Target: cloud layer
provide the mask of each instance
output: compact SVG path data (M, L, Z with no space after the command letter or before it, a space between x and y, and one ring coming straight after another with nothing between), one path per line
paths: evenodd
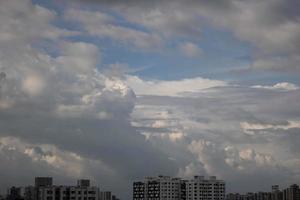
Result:
M120 62L117 47L136 52L147 52L147 59L151 60L154 52L167 57L170 46L182 54L186 60L205 57L205 49L198 42L202 40L204 27L208 24L218 30L230 32L237 39L251 45L255 51L251 55L252 63L249 67L254 70L261 70L299 73L299 3L295 1L221 1L151 1L103 1L92 0L69 2L58 12L26 0L0 1L0 155L1 187L31 183L34 176L54 176L59 183L73 183L76 178L90 178L102 188L114 190L121 198L129 199L131 194L131 184L133 180L160 174L189 177L195 174L216 175L228 182L228 191L244 191L268 190L271 184L278 183L283 186L300 180L299 164L300 94L299 86L287 80L271 84L258 83L250 85L217 78L191 77L168 80L144 77L132 73L133 69L127 64ZM116 60L110 63L104 63L107 39L116 46Z

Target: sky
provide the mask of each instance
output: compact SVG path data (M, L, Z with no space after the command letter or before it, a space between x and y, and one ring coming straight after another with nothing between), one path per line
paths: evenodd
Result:
M300 0L255 0L251 1L237 0L196 1L142 0L0 0L0 187L2 192L12 185L19 186L33 184L34 176L53 176L55 184L75 184L76 179L88 178L102 190L111 190L122 199L131 199L132 182L148 176L166 175L187 178L197 175L215 176L226 181L226 192L241 192L270 191L271 184L279 184L282 188L294 183L300 183Z

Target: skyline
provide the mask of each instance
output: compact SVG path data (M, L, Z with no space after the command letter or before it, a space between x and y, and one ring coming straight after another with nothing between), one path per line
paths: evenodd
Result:
M253 196L253 198L274 199L290 198L288 192L289 188L293 188L297 190L296 195L300 194L299 186L294 183L285 188L281 188L279 184L271 185L268 191L264 191L260 190L256 191L249 191L243 194L236 192L226 192L226 181L218 179L216 176L209 176L207 177L199 175L194 175L196 176L186 178L165 176L166 175L160 175L156 176L148 176L138 180L134 180L132 186L133 199L142 199L147 198L145 192L149 189L151 190L150 194L158 194L163 198L178 198L178 195L181 196L180 199L194 199L192 196L195 192L192 186L197 185L199 194L203 192L206 196L209 193L219 193L216 198L229 199L236 199ZM103 191L99 186L91 184L89 179L78 179L76 184L69 185L63 184L58 184L53 182L53 177L34 177L34 184L29 184L22 186L11 186L7 189L7 193L3 197L0 193L0 197L12 199L19 199L32 200L34 192L32 192L38 188L45 192L52 197L52 193L48 193L47 190L53 190L53 188L60 189L65 194L63 190L71 190L73 197L79 193L77 197L81 199L80 195L85 193L81 190L96 191L94 194L101 199L106 197L99 197L107 193L109 200L113 195L115 199L117 197L111 193L114 191ZM211 183L215 188L211 191L210 187ZM58 195L58 198L65 198L62 196ZM80 191L75 192L76 187ZM47 195L41 198L48 198ZM200 199L203 197L195 197ZM297 199L299 196L293 198ZM261 197L255 197L256 195Z
M118 197L129 198L131 181L150 175L165 174L172 176L190 177L196 174L215 175L226 181L228 191L234 189L242 193L246 190L257 191L257 187L266 190L275 183L285 187L300 180L300 0L270 0L260 1L226 0L206 1L130 0L126 1L92 0L0 0L0 178L0 189L16 183L25 184L35 176L54 176L60 182L70 183L79 177L86 177L98 185L104 185L114 191Z

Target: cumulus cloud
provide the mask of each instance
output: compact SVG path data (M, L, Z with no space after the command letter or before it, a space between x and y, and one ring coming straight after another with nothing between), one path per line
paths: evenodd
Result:
M0 187L30 184L34 176L50 175L60 180L62 184L78 178L88 177L94 180L97 185L112 189L118 194L129 196L130 183L133 178L154 174L160 170L164 172L176 170L166 155L153 147L130 123L130 115L135 104L136 98L132 89L120 78L107 76L97 70L97 66L101 61L101 53L98 47L90 43L73 41L65 38L70 32L55 26L51 23L56 19L56 14L52 11L27 1L12 0L8 2L1 2L1 8L0 17L2 25L0 29L1 34L0 61L0 155L2 177L8 177L1 180L8 180L13 174L16 178L10 181L0 181ZM46 40L57 48L55 55L37 47L35 42ZM149 159L154 161L149 169L144 166ZM7 37L11 34L14 39ZM19 163L23 163L21 170Z
M102 50L94 44L67 37L79 33L57 27L53 22L58 17L55 12L34 4L30 1L11 0L0 2L0 20L3 25L0 29L0 156L2 177L9 182L0 182L1 186L30 183L32 176L46 174L59 178L63 183L83 176L93 178L97 184L112 188L118 193L128 198L132 180L150 175L163 174L189 176L196 174L217 175L228 181L228 189L237 191L264 189L275 182L286 184L299 180L299 120L300 108L299 103L300 93L297 85L286 82L276 84L272 86L249 86L233 85L226 81L197 77L171 81L159 80L148 80L132 75L123 75L123 69L129 66L117 64L111 66L117 69L111 73L97 71L97 66L101 65ZM129 1L127 5L122 1L98 1L108 6L113 11L122 10L122 16L117 17L109 12L82 10L71 8L64 13L64 19L68 22L72 21L84 28L80 33L95 37L106 38L138 48L154 50L160 48L165 38L180 36L185 42L187 37L192 37L195 42L201 33L200 19L231 31L240 39L253 44L258 50L258 55L253 55L258 68L274 69L273 61L280 57L282 61L275 69L294 71L299 67L295 65L298 54L298 14L290 4L277 1L254 2L220 0L216 3L211 1L191 1L183 4L179 1L156 1L151 3L144 1ZM58 49L54 55L35 46L35 42L46 40ZM201 52L195 44L185 43L187 55L191 56ZM123 20L134 26L141 26L139 30L125 25ZM270 58L272 63L258 62L263 58ZM294 57L293 62L288 61L288 54ZM275 33L276 39L270 36L270 32ZM10 179L17 172L17 179ZM21 170L19 163L24 163Z

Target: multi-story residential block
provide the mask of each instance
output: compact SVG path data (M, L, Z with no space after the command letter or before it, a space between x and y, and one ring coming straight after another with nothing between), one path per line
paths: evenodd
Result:
M230 193L226 195L226 200L300 200L300 190L298 185L294 184L287 188L282 191L280 190L278 185L273 185L272 187L272 191L270 192L260 192L243 194L235 193L236 194Z
M78 180L77 185L75 186L62 186L52 185L52 179L46 178L44 179L40 176L38 180L37 178L35 183L36 193L36 198L33 199L36 200L99 200L99 189L98 187L90 186L90 184L89 180Z
M279 185L273 185L272 188L271 196L271 200L282 200L283 198L283 194L281 190L280 192Z
M52 177L36 177L35 180L34 186L20 187L13 187L9 189L7 195L6 200L120 200L114 195L110 191L100 192L98 187L90 186L90 180L86 179L81 179L77 181L77 185L72 186L60 185L53 185L53 181Z
M20 187L13 187L15 186L11 187L8 191L6 199L9 200L24 200L24 188Z
M144 200L146 197L146 183L144 182L138 181L140 182L134 182L133 185L133 199L136 200Z
M147 177L142 183L141 181L133 183L133 199L136 200L145 200L143 199L152 200L161 200L159 199L168 200L180 200L181 198L182 185L183 181L181 179L177 178L172 178L168 176L159 176L157 177Z
M300 189L298 185L296 184L291 185L290 187L283 190L283 200L300 200Z
M221 200L225 199L225 182L221 180L217 180L216 177L210 177L210 179L205 179L201 176L195 176L194 179L188 180L183 180L179 178L172 178L168 176L159 176L157 177L147 177L144 181L134 182L133 185L133 200Z
M194 179L188 180L186 183L186 199L189 200L224 200L225 198L225 182L222 180L217 180L215 176L212 176L208 178L210 179L206 179L202 176L195 176Z
M53 181L52 177L35 177L35 187L43 187L52 186L53 182Z

